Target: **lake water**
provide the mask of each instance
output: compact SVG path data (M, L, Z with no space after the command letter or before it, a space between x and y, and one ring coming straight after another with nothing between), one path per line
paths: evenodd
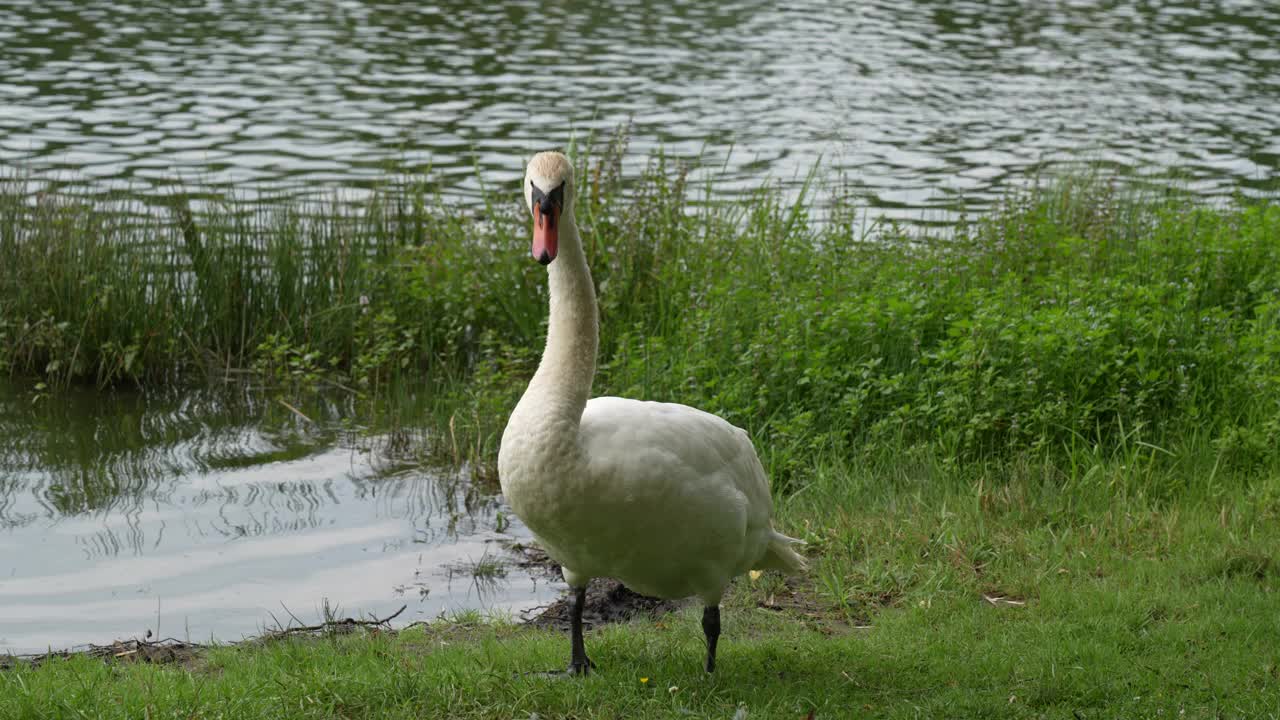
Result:
M432 472L389 451L393 436L350 423L361 414L341 399L315 399L300 408L312 421L304 421L278 401L240 388L177 393L70 391L43 398L32 388L0 383L0 652L22 653L143 636L147 630L186 640L235 640L278 625L321 622L326 602L343 617L386 616L407 605L397 625L472 608L512 615L555 598L561 588L513 566L502 544L529 538L524 528L504 515L493 490L473 486L463 473ZM502 564L501 577L475 572L476 566Z
M536 150L632 122L632 170L658 147L723 169L722 191L753 187L767 178L791 181L820 162L846 179L872 212L919 220L982 207L1043 166L1084 160L1148 175L1175 166L1190 187L1208 196L1275 194L1280 144L1280 4L1251 2L1171 2L1149 3L996 1L726 2L648 1L432 3L207 0L185 3L88 0L20 0L0 5L0 163L37 178L67 181L81 190L155 192L175 186L252 193L369 187L388 177L388 168L428 173L450 198L474 198L482 188L516 183L523 159Z

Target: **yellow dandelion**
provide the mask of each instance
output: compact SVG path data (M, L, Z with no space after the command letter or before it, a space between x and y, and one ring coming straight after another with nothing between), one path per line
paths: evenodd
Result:
M646 677L641 677L639 681L643 684L647 684L650 678Z
M762 571L758 570L749 570L749 577L751 581L755 581L759 579L762 575Z

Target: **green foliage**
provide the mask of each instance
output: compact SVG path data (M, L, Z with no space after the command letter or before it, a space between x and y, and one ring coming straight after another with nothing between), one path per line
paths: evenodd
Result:
M1208 437L1232 466L1273 463L1280 412L1280 208L1268 204L1214 210L1175 193L1145 194L1094 178L1065 178L1012 197L989 214L941 236L885 225L863 233L839 196L812 201L813 182L789 202L772 186L737 202L692 197L687 167L656 155L638 179L622 179L623 134L596 154L580 152L579 222L599 290L602 330L598 392L685 402L720 414L754 433L780 486L789 488L814 453L932 445L957 460L1146 443L1176 456L1182 437ZM441 207L419 184L389 187L361 206L209 207L195 213L177 201L166 215L46 198L34 203L11 185L0 197L0 367L64 384L73 380L163 382L202 372L251 367L270 381L306 388L324 378L371 393L416 379L463 403L453 410L455 441L490 459L507 412L537 362L546 314L545 272L527 258L527 218L516 191L503 193L474 215Z
M376 313L367 313L358 324L355 340L356 351L352 366L351 373L359 387L371 389L376 392L379 387L392 381L395 376L409 367L416 347L417 333L412 329L401 324L392 310L382 310Z
M962 226L950 239L883 233L870 242L858 242L839 226L818 226L808 233L780 231L781 217L795 216L762 197L745 229L699 239L688 231L706 226L696 219L676 228L686 264L692 254L710 266L657 270L654 285L678 291L652 293L648 323L605 325L608 347L600 389L698 404L755 430L784 478L813 452L936 444L960 459L1131 442L1159 444L1202 433L1231 435L1223 443L1245 443L1251 462L1275 455L1264 431L1279 414L1276 296L1280 291L1280 208L1264 206L1212 212L1184 199L1157 200L1123 195L1113 185L1067 180L1012 200L980 223Z
M314 390L322 377L321 357L318 352L305 346L294 345L285 337L273 333L259 344L254 355L253 370L262 378L272 382L277 385L298 390Z

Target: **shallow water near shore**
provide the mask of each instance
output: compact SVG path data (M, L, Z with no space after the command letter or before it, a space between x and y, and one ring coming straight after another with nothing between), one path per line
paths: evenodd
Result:
M412 445L413 436L401 427L398 438L351 422L353 411L341 395L295 406L309 421L269 396L239 388L147 393L72 389L44 399L30 387L0 384L0 652L25 653L153 635L196 641L234 641L273 627L322 622L327 611L341 617L384 617L407 605L397 624L467 609L513 614L556 598L559 587L508 562L502 545L527 538L527 531L502 508L492 489L475 487L464 472L428 471L416 462L395 459L389 444Z

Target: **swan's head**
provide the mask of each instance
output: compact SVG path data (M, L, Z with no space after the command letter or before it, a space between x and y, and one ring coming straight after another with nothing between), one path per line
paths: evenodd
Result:
M558 250L559 232L561 216L570 212L573 201L573 168L567 157L558 152L549 151L536 154L529 162L524 182L524 196L533 218L532 256L540 263L546 265L556 258Z

